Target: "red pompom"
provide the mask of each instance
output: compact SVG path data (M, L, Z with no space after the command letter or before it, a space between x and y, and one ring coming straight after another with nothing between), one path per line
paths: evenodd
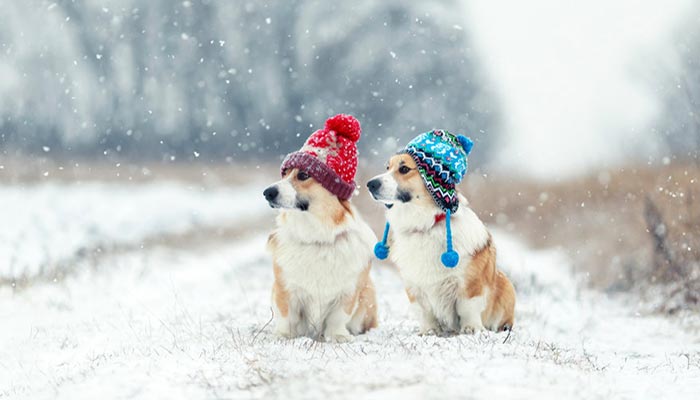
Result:
M354 142L358 141L361 135L361 129L359 121L353 116L345 114L338 114L328 119L325 124L325 129L334 131L338 134Z

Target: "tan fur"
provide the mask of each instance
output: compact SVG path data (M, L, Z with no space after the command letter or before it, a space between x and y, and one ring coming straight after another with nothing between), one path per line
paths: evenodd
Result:
M423 205L427 207L436 207L431 195L426 188L418 170L415 162L411 156L407 154L399 154L392 157L389 162L389 169L397 183L403 188L409 191L414 196L411 201L417 204ZM412 170L406 174L399 173L399 169L403 164Z
M358 279L357 291L355 296L357 303L357 307L353 317L364 315L362 324L361 333L363 333L377 326L377 316L376 295L374 286L369 274L370 274L371 265L368 265Z
M345 200L340 200L340 204L342 207L342 209L337 209L335 214L333 216L333 220L334 224L339 225L343 222L347 214L348 215L352 216L352 209L351 209L349 201Z
M312 199L311 206L308 211L318 216L323 220L334 225L340 225L348 215L352 217L352 211L349 200L342 200L329 192L313 178L309 178L303 181L297 180L298 169L290 169L284 175L285 178L292 174L292 184L295 190L299 193L303 193L307 198ZM287 210L281 210L278 219L278 223L285 223L287 218Z
M416 301L416 297L407 287L405 290L407 296L410 303L414 303Z
M273 267L274 281L272 291L272 298L283 317L287 317L289 310L289 294L284 284L281 268L273 261ZM274 253L277 245L277 239L276 234L272 233L268 238L267 245L268 250Z
M287 317L289 312L289 294L285 286L281 276L281 271L280 267L276 264L274 264L273 267L274 276L273 293L272 292L273 299L279 310L282 317Z
M462 295L468 299L482 294L484 288L490 289L486 307L482 314L482 322L488 329L502 330L505 326L512 327L514 320L515 293L514 288L506 276L496 268L496 250L490 237L487 244L474 255L466 271L464 289Z
M307 197L312 199L311 206L308 211L335 225L341 224L348 213L351 214L348 200L342 200L328 191L313 178L309 178L303 181L297 179L299 169L292 169L285 172L284 178L292 174L292 184L298 193L302 193ZM283 219L287 211L281 211L280 215Z

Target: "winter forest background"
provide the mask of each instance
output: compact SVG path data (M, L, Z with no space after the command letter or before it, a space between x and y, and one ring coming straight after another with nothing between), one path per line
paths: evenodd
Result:
M696 398L700 387L700 2L693 0L504 1L500 0L350 1L292 0L0 0L0 398L365 398L541 397L566 398ZM364 186L390 156L418 134L437 127L468 135L476 142L461 190L494 235L501 267L518 291L514 331L451 337L418 337L396 267L375 259L371 272L378 292L380 327L346 345L319 344L311 339L280 340L271 334L269 299L273 268L264 244L276 217L262 198L262 189L279 178L279 161L336 112L356 115L363 127L354 203L378 235L384 226L384 208L371 200Z
M263 2L251 1L26 0L5 3L0 18L0 137L3 155L35 155L68 158L193 161L195 151L205 161L275 159L299 146L301 138L332 113L343 112L357 114L366 132L361 144L364 158L384 157L415 134L439 126L471 134L477 141L476 164L499 161L542 174L554 165L537 166L536 149L552 148L552 157L575 165L564 170L578 171L596 161L607 162L630 156L654 160L664 156L695 158L699 146L696 102L700 94L700 41L696 3L676 0L661 10L632 1L561 4L541 0L530 5L499 5L484 1L381 1L331 2L296 0ZM550 13L539 12L537 5L549 7Z

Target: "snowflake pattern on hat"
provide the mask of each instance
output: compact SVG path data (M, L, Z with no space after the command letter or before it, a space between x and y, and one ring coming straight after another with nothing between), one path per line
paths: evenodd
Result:
M421 134L412 140L401 153L409 154L415 161L424 183L437 205L445 211L449 210L455 212L459 207L456 191L456 185L460 183L468 168L467 157L471 150L473 144L471 140L461 135L456 136L445 130L435 130Z

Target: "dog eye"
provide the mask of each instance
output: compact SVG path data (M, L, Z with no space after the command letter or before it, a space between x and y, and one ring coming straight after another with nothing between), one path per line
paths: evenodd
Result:
M308 179L309 177L309 176L306 172L302 171L300 171L297 175L297 179L300 181L304 181Z
M398 170L400 174L406 174L410 172L411 170L412 169L408 167L404 165L398 169Z

